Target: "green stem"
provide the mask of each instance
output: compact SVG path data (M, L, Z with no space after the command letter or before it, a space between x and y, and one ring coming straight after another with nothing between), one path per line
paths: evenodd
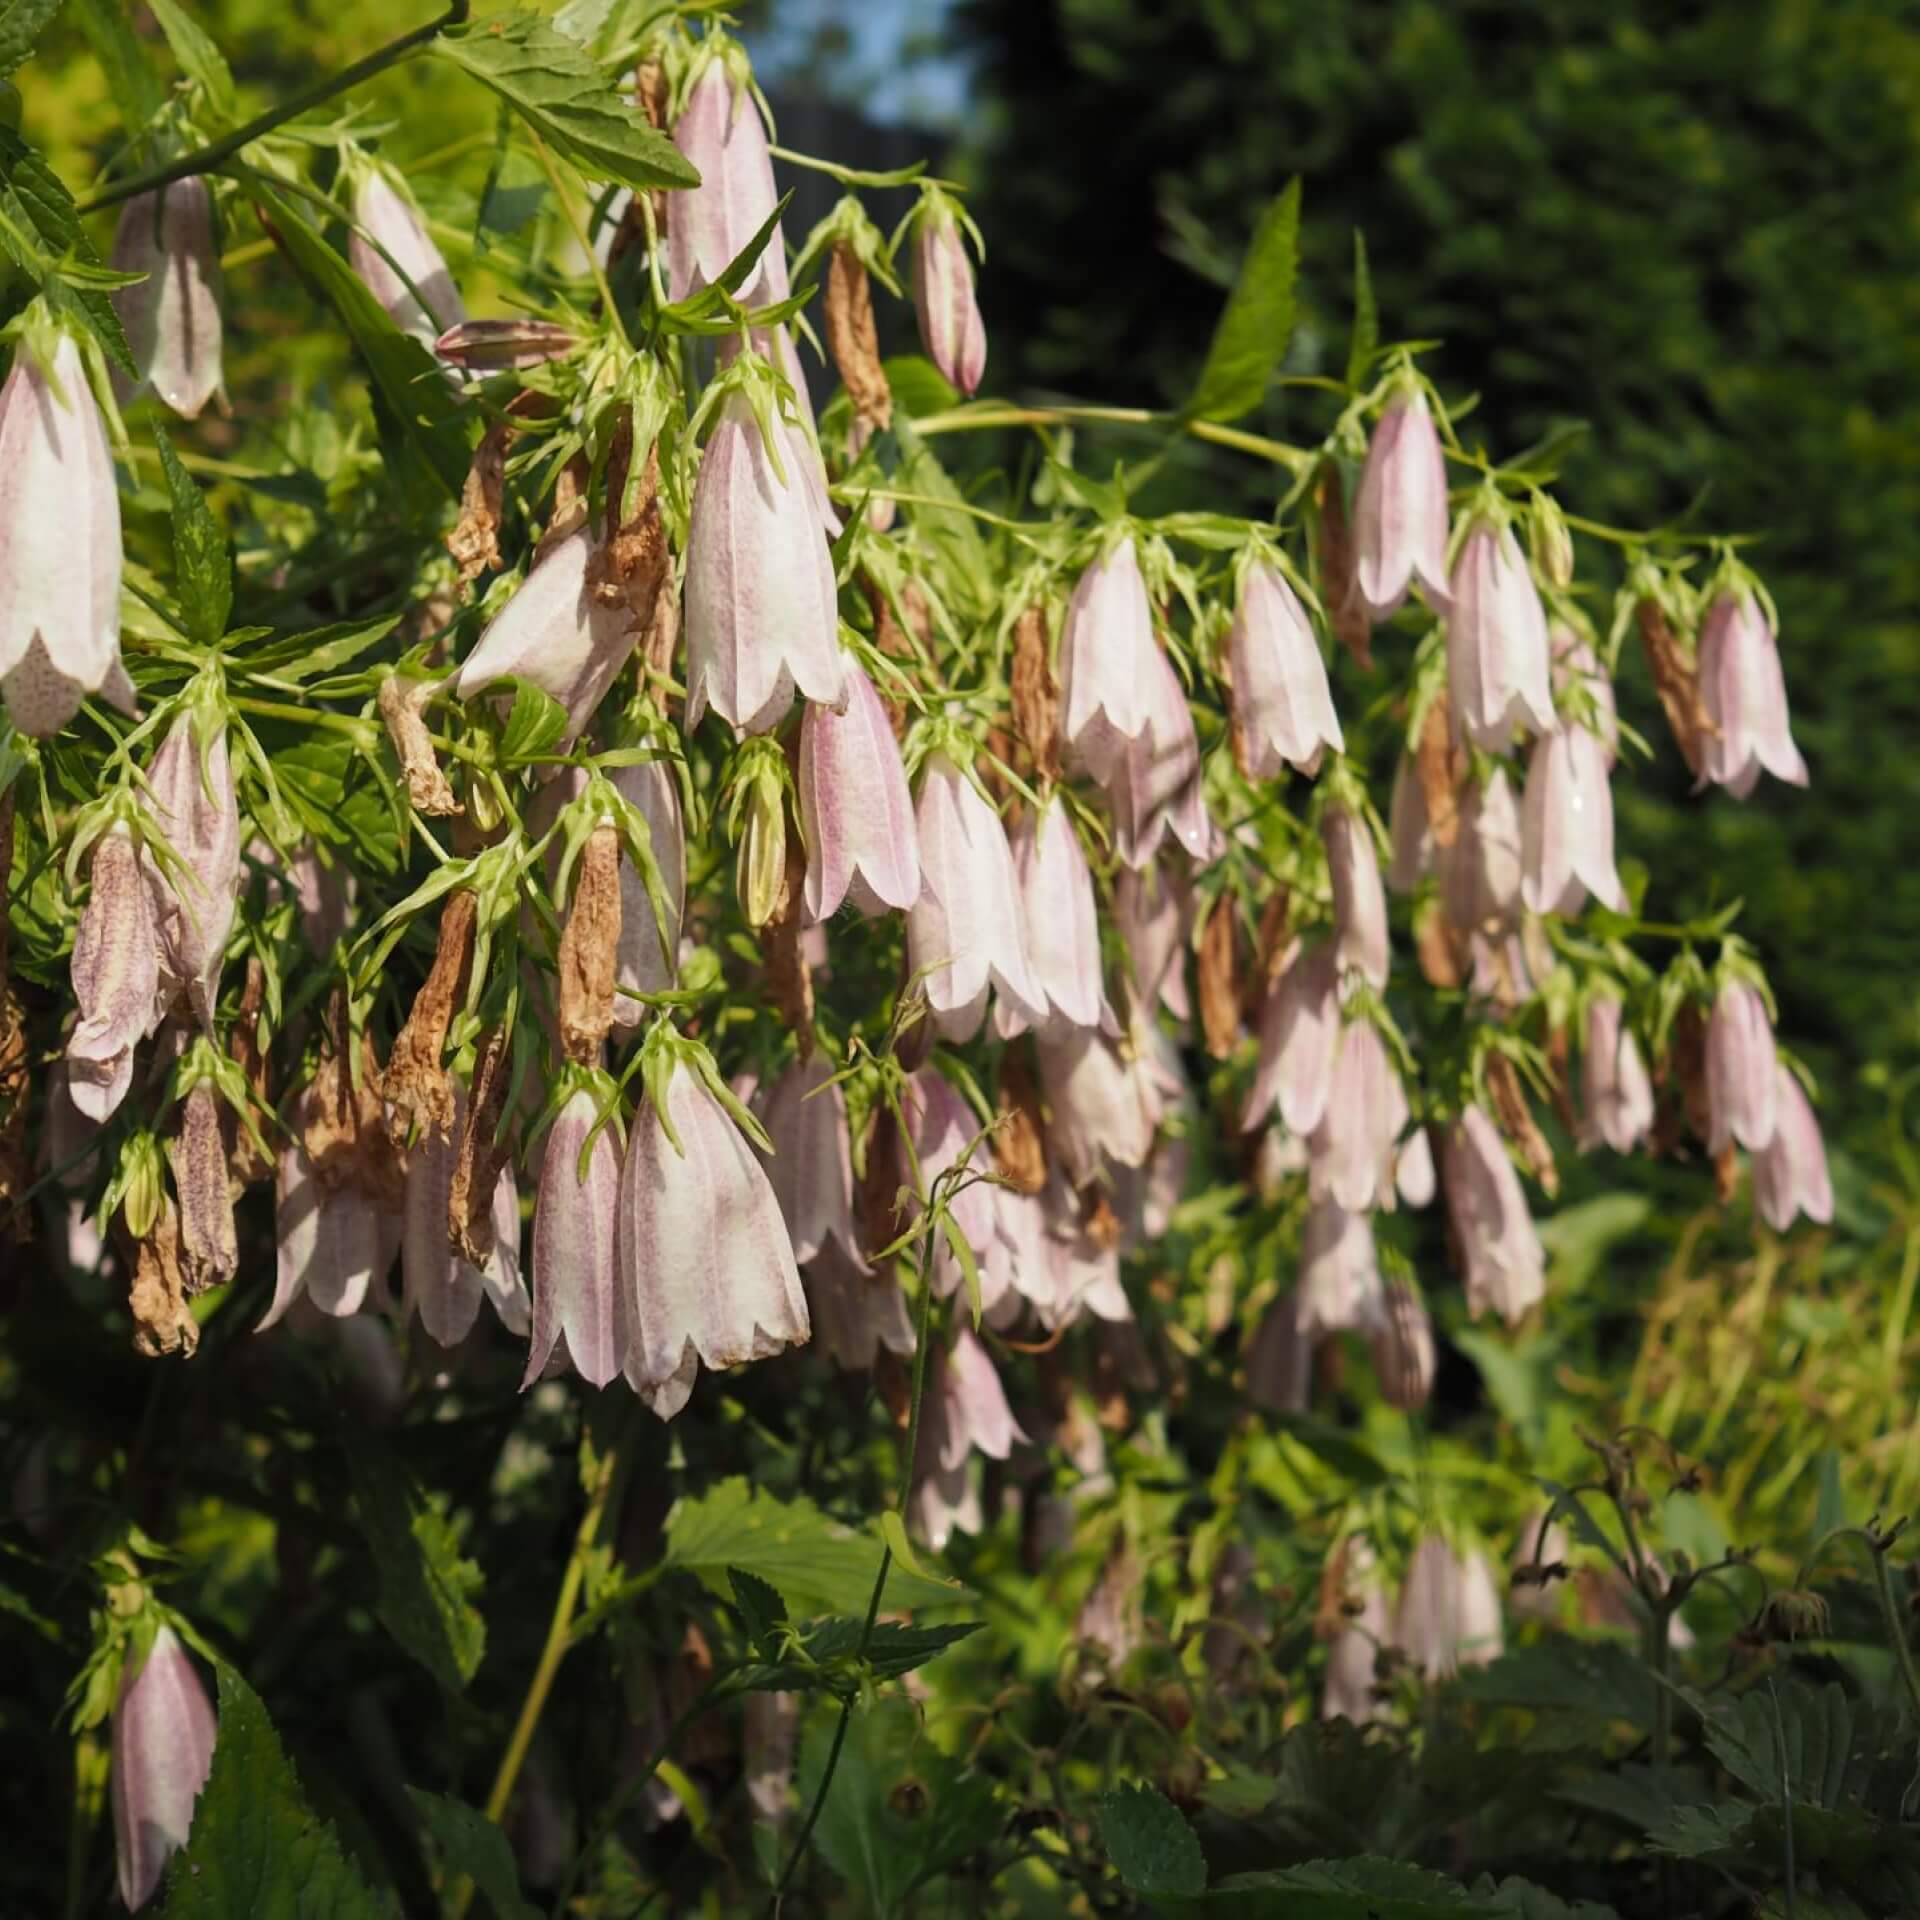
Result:
M924 416L912 422L914 432L925 437L953 431L978 430L1010 426L1065 426L1076 422L1148 426L1177 424L1192 437L1264 458L1298 475L1311 469L1319 456L1311 451L1209 421L1193 419L1180 420L1148 409L1099 406L1022 407L1010 404L987 403Z
M586 262L604 311L622 345L629 344L625 328L617 309L606 273L579 217L550 151L538 135L529 128L527 132L539 162L547 177L568 227Z
M1920 1672L1916 1667L1904 1621L1893 1587L1886 1553L1871 1536L1864 1536L1867 1540L1873 1564L1875 1588L1880 1604L1887 1633L1915 1719L1920 1722Z
M84 214L103 210L134 196L195 175L208 173L246 146L307 111L369 79L423 47L445 29L466 23L471 0L450 0L446 12L430 22L390 42L339 73L313 83L220 140L113 185L90 198L78 210Z

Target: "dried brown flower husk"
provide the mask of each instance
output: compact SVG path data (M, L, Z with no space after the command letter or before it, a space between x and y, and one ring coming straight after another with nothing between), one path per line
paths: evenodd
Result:
M386 1127L380 1089L381 1077L369 1035L360 1035L360 1081L355 1085L348 1055L351 1039L344 991L336 989L329 1007L327 1026L329 1044L320 1061L301 1111L303 1115L302 1143L319 1182L332 1190L352 1184L385 1209L398 1209L404 1198L404 1167Z
M556 479L551 514L533 555L532 566L536 568L552 549L568 538L586 522L589 511L590 469L584 456L576 455L564 465Z
M1011 701L1015 733L1035 774L1049 780L1057 780L1061 773L1059 734L1060 696L1049 658L1048 623L1044 607L1038 604L1026 608L1015 621L1011 679Z
M856 415L882 431L891 425L891 392L880 358L869 276L853 247L843 240L835 245L829 259L824 298L824 318L828 344Z
M1559 1177L1551 1147L1533 1117L1513 1062L1505 1054L1491 1053L1486 1059L1485 1078L1497 1121L1518 1154L1523 1164L1550 1197L1558 1193Z
M1287 886L1276 884L1262 910L1257 943L1257 962L1248 972L1242 988L1242 1019L1254 1017L1279 985L1290 957L1290 923L1291 893Z
M806 867L806 850L791 822L787 824L783 876L772 915L760 932L769 999L779 1020L795 1036L802 1060L810 1057L814 1043L815 998L810 965L806 957L802 908Z
M262 1029L264 1002L264 970L257 954L248 957L242 996L228 1039L228 1052L243 1073L258 1109L270 1109L267 1056ZM256 1130L241 1124L238 1116L228 1116L226 1123L230 1176L240 1189L271 1177L275 1167L256 1139Z
M619 837L612 825L600 825L589 835L578 860L571 903L558 947L559 1028L563 1053L569 1062L590 1067L599 1064L613 1017L618 953L622 916L619 871Z
M1335 633L1363 671L1372 672L1371 622L1355 588L1353 547L1341 475L1333 462L1323 464L1316 494L1318 508L1315 529L1320 591Z
M463 1001L468 990L477 924L477 897L469 890L460 890L449 895L442 909L435 959L391 1051L380 1089L390 1107L389 1128L397 1144L403 1141L414 1122L446 1134L454 1121L454 1093L442 1065L446 1036L455 1010Z
M1237 1045L1240 1029L1240 997L1236 948L1236 913L1233 901L1223 894L1215 903L1202 930L1197 959L1197 986L1202 1029L1208 1054L1219 1061L1229 1058Z
M25 1141L31 1078L24 1009L6 977L0 972L0 1242L20 1246L32 1237L31 1215L24 1198L35 1182ZM0 870L0 922L4 922L4 872Z
M1671 625L1666 612L1658 601L1648 596L1637 601L1636 620L1657 693L1671 731L1691 773L1700 775L1703 741L1718 737L1718 730L1705 708L1698 686L1697 665Z
M1452 848L1459 833L1458 789L1464 771L1454 745L1450 703L1444 690L1439 690L1428 707L1416 750L1416 765L1430 833L1437 847Z
M1423 976L1430 985L1442 991L1460 988L1466 977L1465 938L1447 922L1437 901L1430 901L1415 915L1414 928L1416 956Z
M458 1139L449 1191L448 1230L451 1249L477 1267L484 1267L495 1249L491 1206L499 1175L511 1155L511 1141L498 1138L511 1084L511 1052L505 1028L490 1028L477 1043L473 1074Z
M992 1137L996 1169L1019 1192L1035 1196L1045 1189L1048 1173L1042 1108L1028 1045L1010 1047L1002 1057L996 1101L999 1120Z
M176 1354L189 1358L197 1348L200 1330L188 1306L181 1254L179 1218L171 1196L163 1196L159 1215L150 1234L127 1250L125 1230L121 1233L123 1255L132 1273L128 1301L134 1324L135 1350L150 1358Z
M444 543L458 569L464 590L484 572L500 570L505 563L497 540L504 516L504 485L507 454L514 430L510 423L500 420L489 427L477 445L464 483L458 519Z
M219 1099L211 1083L203 1080L192 1087L182 1102L178 1124L165 1149L178 1194L179 1267L187 1297L232 1280L238 1265L236 1227Z
M903 1187L899 1176L898 1123L887 1106L876 1106L867 1132L858 1200L860 1229L866 1255L870 1262L900 1234L903 1224L898 1210Z
M381 681L376 702L402 775L411 806L422 815L443 818L463 811L438 761L422 712L437 690L439 682L409 679L393 673Z

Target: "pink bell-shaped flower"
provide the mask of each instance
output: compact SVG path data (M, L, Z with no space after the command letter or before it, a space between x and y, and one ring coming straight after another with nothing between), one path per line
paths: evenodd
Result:
M1449 1132L1443 1146L1441 1176L1450 1220L1466 1268L1469 1311L1476 1318L1491 1306L1510 1325L1516 1324L1544 1295L1544 1254L1515 1170L1497 1130L1482 1108L1471 1104Z
M1309 1138L1309 1192L1315 1201L1331 1200L1352 1212L1391 1208L1395 1202L1394 1165L1396 1143L1409 1118L1406 1097L1382 1039L1369 1019L1350 1019L1342 1030L1325 1109Z
M1709 1151L1717 1155L1732 1141L1754 1153L1767 1147L1776 1130L1778 1075L1774 1037L1765 1002L1754 984L1734 977L1720 986L1707 1024L1706 1059L1709 1118Z
M1124 743L1102 780L1113 812L1115 850L1123 864L1138 868L1152 861L1167 831L1192 857L1203 861L1213 856L1214 828L1205 806L1197 736L1184 689L1166 653L1153 646L1145 669L1151 717L1145 733Z
M1332 702L1325 665L1307 614L1279 568L1260 559L1247 566L1242 573L1235 618L1228 639L1234 714L1252 778L1272 779L1288 764L1310 775L1318 769L1324 751L1342 752L1345 742Z
M241 827L224 721L212 724L202 753L200 715L191 705L176 718L146 771L153 821L180 864L162 864L149 849L142 856L152 895L161 951L154 1024L183 997L204 1028L211 1032L220 974L242 880Z
M1570 723L1536 741L1532 751L1523 804L1523 898L1531 911L1577 915L1589 894L1614 912L1623 912L1628 904L1615 867L1613 813L1604 743L1584 727Z
M121 1104L131 1083L134 1050L153 1019L158 980L159 948L150 893L129 830L116 823L97 839L91 857L89 898L76 933L70 969L73 991L80 1017L67 1044L67 1081L75 1108L90 1121L105 1122Z
M615 1240L621 1177L621 1151L612 1119L587 1142L608 1089L577 1085L548 1131L534 1208L532 1247L532 1337L522 1389L541 1377L556 1354L593 1387L603 1387L621 1371L620 1313ZM588 1152L584 1177L580 1169L583 1151Z
M1241 1113L1241 1129L1249 1133L1276 1108L1287 1131L1302 1140L1318 1126L1326 1109L1341 1029L1338 993L1338 955L1334 941L1322 941L1308 947L1297 947L1263 1008L1259 1028L1259 1057L1254 1080Z
M1646 1067L1632 1031L1624 1025L1622 1002L1604 991L1590 1001L1582 1065L1582 1116L1577 1139L1583 1151L1603 1143L1618 1153L1627 1154L1651 1132L1655 1111L1654 1095Z
M1391 1641L1391 1629L1385 1595L1372 1587L1329 1646L1320 1709L1322 1720L1347 1719L1357 1726L1369 1725L1379 1717L1381 1708L1376 1696L1378 1652Z
M1056 1037L1042 1036L1038 1047L1041 1078L1052 1116L1048 1139L1077 1187L1099 1176L1107 1160L1136 1169L1146 1163L1168 1103L1168 1090L1150 1053L1130 1041L1125 1047L1094 1028L1067 1028Z
M1778 1068L1775 1129L1770 1143L1751 1157L1755 1206L1774 1231L1786 1232L1798 1212L1817 1224L1829 1223L1833 1215L1833 1197L1824 1145L1816 1118L1797 1077L1783 1065Z
M1431 832L1423 786L1411 754L1402 753L1396 767L1391 794L1389 822L1390 859L1385 882L1395 893L1411 894L1434 865L1439 852Z
M1342 967L1355 969L1376 990L1384 988L1388 980L1389 958L1386 899L1372 833L1364 817L1344 806L1328 807L1321 829L1329 866L1338 957Z
M1743 584L1721 589L1714 597L1703 624L1698 653L1700 698L1705 711L1717 732L1703 736L1700 745L1703 783L1716 783L1744 799L1753 791L1763 770L1791 786L1808 785L1808 769L1792 738L1784 678L1774 629L1757 593Z
M862 1268L861 1240L854 1223L854 1185L846 1099L829 1063L817 1052L791 1063L768 1089L758 1108L774 1151L766 1169L788 1229L795 1260L803 1266L817 1258L832 1238Z
M217 1733L215 1716L204 1685L173 1628L161 1624L137 1668L130 1655L111 1720L111 1788L119 1893L129 1912L142 1908L158 1889L167 1861L189 1838L194 1805L209 1775Z
M706 1063L681 1057L667 1062L664 1086L640 1107L632 1123L619 1189L617 1249L627 1378L641 1398L664 1420L683 1408L700 1365L715 1371L770 1356L811 1337L807 1303L776 1195L760 1162L708 1079Z
M964 1162L971 1172L984 1176L994 1170L988 1145L978 1139L983 1127L964 1099L934 1067L925 1065L912 1076L902 1091L901 1106L907 1137L899 1142L899 1178L908 1191L930 1195L938 1181ZM993 1189L981 1179L958 1181L946 1200L952 1220L978 1258L985 1251L997 1228ZM961 1279L957 1268L950 1261L944 1269L936 1264L943 1292L951 1292Z
M1046 998L1048 1031L1099 1026L1105 1013L1097 910L1092 875L1065 804L1056 799L1023 813L1010 839L1025 951L1035 980ZM998 1023L1004 1038L1019 1030L1016 1018Z
M195 420L222 384L222 317L219 296L218 260L209 190L202 178L190 177L128 199L122 210L111 255L115 271L146 275L145 280L114 290L111 297L122 321L135 364L160 400L182 417Z
M682 155L700 172L700 185L672 194L667 215L668 294L676 303L715 283L776 210L777 198L764 121L744 73L723 53L709 59L693 81L671 136ZM734 298L749 309L773 305L788 298L789 280L782 232L778 226Z
M0 397L0 646L0 687L12 724L28 736L48 738L69 724L87 693L103 692L123 706L129 696L119 649L122 554L119 500L106 433L86 375L80 350L69 335L28 332L21 337Z
M1195 909L1191 884L1176 862L1161 861L1139 869L1123 866L1115 877L1113 889L1114 921L1128 950L1135 989L1143 1006L1150 1007L1158 1000L1179 1021L1191 1017L1184 962Z
M1602 742L1606 765L1610 771L1618 759L1619 737L1617 702L1612 684L1590 641L1564 624L1555 624L1549 629L1553 659L1551 680L1556 701L1564 704L1582 694L1592 707L1592 727Z
M1370 1352L1382 1399L1398 1411L1411 1412L1425 1405L1431 1396L1437 1368L1437 1354L1431 1316L1422 1298L1401 1282L1393 1282L1383 1288L1372 1315L1368 1334Z
M943 193L925 193L915 221L913 252L913 298L920 337L929 359L955 388L969 398L976 392L984 372L988 344L976 296L972 267L954 209Z
M455 1164L455 1143L464 1124L465 1092L455 1085L453 1126L445 1134L429 1125L407 1152L401 1246L405 1314L418 1316L429 1337L445 1349L458 1345L473 1330L483 1298L490 1301L507 1330L525 1336L530 1330L530 1313L520 1263L520 1219L517 1181L510 1162L501 1168L489 1206L495 1244L486 1266L477 1268L452 1249L448 1234L449 1204Z
M593 580L594 537L584 525L549 548L487 627L457 672L453 689L462 700L473 697L494 683L513 676L528 681L566 708L569 723L560 743L563 750L577 740L638 641L638 634L624 601L601 597Z
M1143 737L1151 723L1155 683L1150 671L1156 648L1149 601L1133 537L1127 534L1083 570L1067 607L1060 648L1061 734L1068 747L1103 785L1108 783L1128 743Z
M273 1300L255 1331L263 1332L276 1325L301 1298L329 1316L344 1317L358 1313L377 1282L382 1287L396 1247L387 1222L370 1196L350 1181L328 1186L315 1172L302 1138L311 1088L302 1098L293 1127L277 1157L275 1206L276 1286Z
M1313 1340L1365 1325L1377 1311L1382 1287L1369 1214L1347 1210L1334 1202L1322 1201L1310 1206L1301 1235L1297 1306L1301 1330Z
M912 1507L916 1524L936 1551L944 1546L954 1529L977 1533L984 1522L978 1497L971 1484L970 1461L973 1452L1004 1461L1027 1436L1013 1415L993 1362L974 1335L963 1326L957 1331L950 1349L936 1348L923 1400Z
M1354 504L1355 581L1364 604L1375 622L1386 620L1404 601L1416 580L1430 605L1443 614L1450 603L1447 573L1448 507L1444 454L1424 391L1414 386L1393 396L1373 429Z
M1550 688L1546 617L1526 560L1510 528L1482 518L1470 530L1456 558L1452 578L1452 605L1446 627L1449 695L1456 724L1473 745L1495 751L1505 748L1517 726L1543 735L1557 725Z
M1028 1025L1039 1027L1047 1018L1047 1000L1024 951L1012 856L998 815L944 751L935 751L923 767L916 812L922 882L920 895L908 915L908 965L925 993L937 1032L954 1043L965 1042L980 1029L990 984Z
M1403 1586L1395 1623L1395 1644L1430 1681L1448 1678L1462 1666L1486 1665L1497 1657L1503 1646L1502 1606L1498 1584L1485 1556L1474 1550L1458 1556L1438 1535L1428 1535L1416 1549Z
M901 1288L892 1273L870 1272L863 1261L842 1247L837 1237L829 1237L802 1273L816 1345L836 1366L855 1371L871 1370L881 1348L898 1355L911 1355L917 1339Z
M837 590L826 535L791 438L782 452L783 473L777 472L749 403L737 392L728 396L702 455L693 496L686 563L687 727L691 732L709 705L730 724L748 733L768 732L785 716L797 688L807 699L840 709L848 699L846 664L839 647Z
M610 769L606 778L648 823L650 846L660 873L667 908L664 927L657 918L642 874L623 850L619 866L621 921L616 957L616 993L613 1005L613 1027L624 1031L640 1024L648 1010L633 994L671 991L676 981L685 885L685 841L678 782L665 759Z
M866 673L850 659L844 668L848 698L844 714L810 703L802 720L797 775L799 810L808 852L804 896L807 917L815 924L829 919L849 896L864 915L912 908L921 885L919 850L907 780L885 708Z
M1521 810L1505 772L1496 765L1482 782L1470 784L1461 800L1454 846L1436 851L1443 908L1448 922L1463 933L1497 934L1512 928L1518 922L1523 883L1523 828Z
M465 307L445 259L427 231L420 213L379 166L368 164L361 168L354 203L354 229L349 237L348 258L352 268L396 326L416 339L431 353L438 336L467 318Z

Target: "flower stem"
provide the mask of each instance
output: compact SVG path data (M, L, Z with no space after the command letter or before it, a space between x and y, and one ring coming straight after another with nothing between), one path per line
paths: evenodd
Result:
M399 37L336 74L311 84L216 142L110 186L80 205L81 214L103 210L134 196L195 175L210 172L252 142L302 114L361 83L423 47L445 29L463 24L469 15L470 0L450 0L446 12L430 22Z
M1064 426L1077 422L1148 426L1177 424L1192 437L1260 457L1300 475L1312 467L1318 456L1311 451L1209 421L1194 419L1181 420L1143 408L1076 406L1027 407L988 402L924 416L912 422L914 432L923 436L1011 426Z

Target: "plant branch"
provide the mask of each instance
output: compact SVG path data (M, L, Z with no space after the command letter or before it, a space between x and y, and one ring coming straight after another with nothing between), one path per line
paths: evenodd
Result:
M1319 457L1312 451L1212 422L1157 413L1149 409L1095 406L1026 407L990 402L924 416L912 422L914 432L923 436L1013 426L1066 426L1078 422L1152 427L1175 424L1194 438L1244 452L1285 467L1296 475L1310 470Z
M399 37L336 74L315 82L216 142L114 184L91 197L78 210L83 214L101 211L137 195L195 175L211 172L246 146L320 104L360 84L416 52L448 28L466 23L471 0L450 0L446 12L430 22Z

